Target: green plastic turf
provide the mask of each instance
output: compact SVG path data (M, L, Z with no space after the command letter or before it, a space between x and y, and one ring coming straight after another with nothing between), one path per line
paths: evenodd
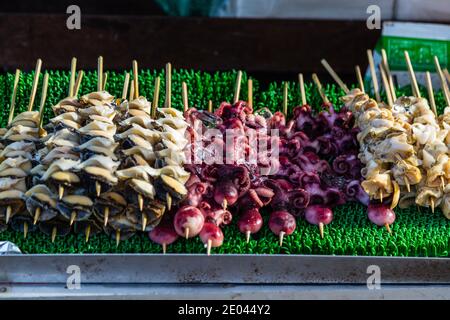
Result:
M270 232L266 223L261 231L247 244L244 235L238 232L235 224L223 228L225 236L224 244L219 248L214 248L213 253L260 254L287 253L292 254L362 255L379 256L415 256L450 257L450 221L446 219L438 209L434 215L429 210L412 207L406 210L396 209L397 220L392 227L392 236L386 230L372 224L367 218L364 207L354 203L335 208L335 220L326 227L324 240L320 238L317 227L313 226L302 220L298 220L296 231L292 235L285 237L282 247L278 246L278 238ZM62 238L57 237L56 241L52 244L49 237L39 232L31 233L23 240L23 234L10 231L6 231L0 234L0 240L8 240L17 244L24 253L161 253L161 247L151 242L145 234L140 233L116 247L115 241L104 234L93 236L87 244L82 235L72 235ZM213 74L183 70L173 70L173 103L176 108L181 106L181 82L186 81L188 85L190 105L202 107L211 99L216 107L222 101L232 100L236 72L217 72ZM267 107L274 111L280 108L282 101L282 83L270 83L267 88L260 88L258 81L254 79L254 99L256 108ZM69 79L68 71L49 71L50 77L46 117L52 117L50 106L66 96ZM14 74L0 74L0 102L4 107L0 113L0 125L4 126L7 118ZM169 253L203 253L206 249L197 237L188 241L180 239L168 248ZM140 93L151 100L154 80L157 75L161 76L161 85L164 89L164 77L163 71L154 71L142 70L140 74ZM22 74L17 101L16 114L27 108L33 73ZM124 73L109 72L107 90L117 96L121 96ZM81 87L81 93L93 92L96 87L96 72L87 72ZM306 83L306 93L308 102L317 109L321 104L320 96L311 83ZM327 84L324 89L331 102L339 106L339 97L344 93L334 85ZM301 104L297 83L291 82L289 94L290 106ZM442 94L438 93L436 97L439 112L443 111L444 103ZM411 93L410 87L398 89L398 96ZM241 97L247 97L246 85L242 85ZM164 90L160 94L160 105L164 104ZM244 72L243 82L248 78ZM40 98L39 93L36 102ZM267 223L267 213L265 219Z

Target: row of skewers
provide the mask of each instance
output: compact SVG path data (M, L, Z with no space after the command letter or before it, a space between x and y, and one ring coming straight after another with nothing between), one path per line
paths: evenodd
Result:
M249 79L248 102L239 100L241 73L237 76L234 103L222 103L214 113L210 104L208 111L189 108L187 86L183 83L184 114L171 107L171 65L166 66L166 103L164 108L157 108L160 78L156 78L153 104L139 94L137 63L133 62L133 79L127 100L130 75L126 74L122 98L116 99L104 90L106 82L103 78L103 60L99 57L98 91L77 98L83 72L79 72L75 81L76 60L72 60L71 79L68 97L52 107L56 116L43 127L43 114L48 78L45 74L39 113L32 110L41 66L38 60L28 111L13 117L19 72L16 75L8 125L2 133L0 177L0 226L4 229L9 222L13 229L26 233L37 228L54 239L73 230L88 237L103 230L118 241L128 238L138 231L149 231L150 238L163 246L163 251L179 237L191 238L199 236L207 248L207 252L223 243L222 227L230 223L236 214L239 229L248 239L262 228L261 209L270 207L269 228L281 239L295 231L297 217L303 217L309 222L318 226L323 238L325 225L333 220L332 208L348 201L358 201L368 206L370 220L389 229L395 218L393 209L398 203L402 208L414 202L422 206L440 206L448 218L450 209L450 194L448 186L450 168L448 159L450 112L448 107L439 119L424 99L418 96L394 98L393 83L385 58L380 68L389 103L382 103L376 90L377 102L365 95L362 80L359 88L349 91L325 60L325 65L347 94L343 99L345 106L336 112L324 94L317 76L312 76L324 101L324 110L316 116L306 102L302 74L299 81L303 105L293 110L294 118L287 122L287 84L284 89L283 112L272 113L267 110L253 111L252 83ZM223 149L224 154L234 153L233 163L211 164L192 162L192 158L213 149ZM268 153L257 153L256 162L248 162L249 154L256 152L248 133L253 131L269 145ZM275 145L281 152L271 176L261 173ZM222 139L209 140L196 133L207 128L217 128L222 134ZM237 142L230 147L226 142L231 129ZM378 88L373 63L369 57L374 88ZM450 105L445 81L441 75L446 101ZM281 135L275 137L270 133L276 128Z

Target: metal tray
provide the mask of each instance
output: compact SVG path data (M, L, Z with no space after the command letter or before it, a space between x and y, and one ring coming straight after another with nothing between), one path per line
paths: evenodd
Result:
M381 284L450 284L450 258L421 258L387 257L296 255L214 255L210 256L193 254L84 254L41 254L39 255L14 255L0 256L0 284L65 284L69 276L68 267L74 265L79 267L82 284L251 284L366 284L372 272L368 266L379 267Z

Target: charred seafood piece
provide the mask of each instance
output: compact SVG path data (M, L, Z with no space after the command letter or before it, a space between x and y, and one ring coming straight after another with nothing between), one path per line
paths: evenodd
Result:
M172 206L177 204L181 202L187 195L188 191L183 182L182 182L171 176L165 174L161 174L155 181L156 194L159 199L166 202L168 210L170 210Z
M114 161L110 158L105 156L99 155L94 155L77 166L77 170L81 171L81 176L84 182L85 190L88 195L97 197L103 192L109 191L112 187L118 183L118 178L113 174L119 165L119 163Z
M70 194L65 196L60 200L58 202L56 206L62 217L72 225L76 221L82 221L86 220L90 217L92 212L91 210L94 204L94 202L88 197L84 195L76 194ZM78 193L83 193L83 190L78 190Z
M58 217L55 218L51 220L39 223L39 227L40 231L47 235L51 237L52 244L55 240L57 235L63 237L69 234L71 229L69 225L67 223L64 218L58 216Z
M116 132L116 127L113 123L100 121L101 120L93 120L78 130L81 135L81 143L84 143L96 137L103 137L108 139L114 142L114 136Z
M10 144L5 147L0 154L0 160L3 160L7 158L11 158L18 157L20 156L28 159L32 159L32 155L35 151L36 150L34 142L19 141Z
M110 105L114 100L114 96L105 91L96 91L98 92L93 92L85 95L80 98L80 101L83 105L88 106L95 106Z
M53 131L57 131L66 128L70 130L76 130L80 129L80 126L81 118L77 112L67 112L62 114L61 114L51 119L50 118L50 122L53 126Z
M111 191L113 192L109 192L103 193L95 199L94 208L94 214L99 220L103 222L103 226L106 227L108 223L109 217L114 217L119 215L123 212L127 205L127 203L125 199L120 193Z
M67 97L60 101L54 106L52 107L54 114L58 116L59 115L70 112L76 112L78 109L83 107L83 103L79 101L76 97Z
M57 190L58 194L58 199L62 199L64 195L65 189L71 190L76 186L80 184L80 178L76 168L81 162L67 159L59 159L54 162L49 167L42 176L41 180L45 183L50 186L50 189Z
M82 234L85 235L85 241L88 242L91 235L96 235L102 232L104 230L103 229L98 222L94 219L89 219L85 221L79 221L75 223L74 228L74 232L78 234Z
M125 214L121 214L110 219L109 220L108 225L105 229L106 233L116 240L116 246L118 246L121 240L126 240L130 238L135 234L137 230L134 224L129 220Z
M6 190L0 192L0 220L5 222L5 224L8 224L12 217L13 217L18 213L23 211L24 207L23 192L18 190Z
M165 212L166 208L165 204L157 200L151 200L145 202L142 210L135 205L128 205L126 211L126 215L129 221L134 224L135 228L142 231L151 231L154 227L158 225L162 218Z
M34 225L32 219L29 214L26 210L22 210L22 211L16 214L11 220L10 224L12 229L17 232L23 232L24 236L25 239L26 237L29 232L33 232L37 229L37 225Z
M33 220L34 226L37 222L44 221L48 221L55 218L58 214L57 203L57 197L46 185L40 184L36 185L27 191L24 195L24 199L27 209Z
M78 146L73 148L73 152L79 152L81 156L81 159L85 160L95 155L102 155L109 158L114 161L118 160L114 152L117 147L118 147L119 143L114 142L109 139L102 137L96 137Z

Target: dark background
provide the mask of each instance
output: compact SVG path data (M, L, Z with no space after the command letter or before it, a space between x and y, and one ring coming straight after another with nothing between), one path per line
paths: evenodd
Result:
M25 70L33 69L37 58L43 58L43 68L54 69L68 69L71 57L77 56L80 69L95 69L98 55L103 55L106 68L112 70L131 68L131 59L138 59L141 68L162 68L166 62L171 61L175 68L190 68L208 71L238 69L243 69L262 80L296 79L297 72L304 72L307 76L316 71L324 81L330 80L320 63L320 58L326 58L341 76L347 81L355 81L354 66L358 63L364 71L367 64L366 49L374 47L380 35L380 30L368 30L364 21L336 21L261 19L226 19L203 17L179 17L167 16L157 3L150 0L143 1L133 0L129 1L107 0L90 1L62 0L16 0L0 2L0 40L2 47L0 54L0 65L3 71L13 71L16 67ZM81 7L81 30L67 30L66 25L66 7L75 3Z

